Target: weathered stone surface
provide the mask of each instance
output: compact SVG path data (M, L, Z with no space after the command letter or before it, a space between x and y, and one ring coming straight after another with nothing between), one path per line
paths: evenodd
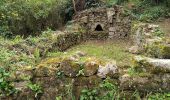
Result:
M98 67L99 69L99 64L96 63L98 62L92 61L88 62L85 63L83 73L84 71L84 76L91 76L97 73Z
M110 62L108 63L104 66L99 66L99 67L97 75L102 78L106 78L107 76L108 75L113 76L118 73L118 68L115 62Z
M125 15L123 10L122 7L118 6L114 6L111 8L95 8L86 10L78 13L74 16L73 21L74 19L76 23L80 23L82 25L87 28L88 34L87 33L88 37L89 38L101 39L106 38L124 38L128 36L130 32L131 26L131 22L130 15ZM109 34L111 33L115 32L114 33L116 34ZM106 35L101 35L104 34ZM88 22L87 20L88 18Z
M156 73L163 72L170 72L170 60L168 59L156 59L144 57L138 56L137 56L134 58L137 63L138 61L140 65L137 67L141 67L146 68L144 69L150 72L158 72Z
M102 83L102 79L98 77L95 75L94 76L86 77L77 77L75 80L75 81L74 85L77 86L97 86L101 81Z
M14 86L17 90L21 91L28 88L27 86L29 82L30 81L23 81L19 82L15 82L14 84Z
M127 74L125 74L121 76L119 80L120 80L120 89L125 90L137 90L143 92L153 92L164 91L168 91L170 90L170 86L168 85L170 82L170 78L169 80L170 75L168 74L152 74L152 76L150 77L145 77L135 76L131 76Z
M107 9L108 22L111 23L113 23L113 17L116 13L114 8L109 8L111 9Z
M45 66L41 67L38 67L36 68L34 74L35 72L35 76L40 77L54 76L56 75L56 70L57 72L58 68L54 68L51 66Z
M69 77L76 77L79 72L79 71L81 68L80 67L81 65L80 64L70 60L65 59L67 60L63 60L60 65L60 70L63 71L64 74Z

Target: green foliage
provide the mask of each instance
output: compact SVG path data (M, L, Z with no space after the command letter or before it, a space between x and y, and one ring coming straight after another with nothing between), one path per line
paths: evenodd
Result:
M56 100L62 100L62 96L58 96L57 95Z
M40 51L37 47L34 52L35 61L38 62L40 61Z
M96 89L91 89L93 90L88 89L90 90L86 89L83 89L81 92L80 100L99 100L98 95L98 93Z
M43 93L42 88L40 85L36 84L29 83L27 86L34 92L35 92L35 96L37 99L38 94L39 94Z
M160 6L156 6L154 7L150 7L146 9L145 10L142 14L141 14L139 19L142 21L150 22L154 21L160 17L164 17L168 15L168 13L167 15L168 9L164 7Z
M138 72L134 69L136 68L129 68L128 70L128 74L132 76L134 76L138 74Z
M170 57L170 47L167 45L166 45L159 43L152 43L154 44L147 45L145 48L145 53L148 57L149 56L157 58L164 58L169 59Z
M82 70L79 70L78 74L75 76L82 76L80 75L84 76L84 69L80 69Z
M64 75L63 71L57 71L56 76L56 77L61 79L62 77L63 79Z
M102 94L103 94L101 97L102 100L113 100L118 99L118 91L119 91L117 86L115 86L117 85L110 82L110 78L106 78L108 79L104 80L104 82L100 84L100 90L102 90Z
M62 25L63 22L64 24L65 19L65 15L66 15L65 11L71 4L71 0L14 0L1 0L0 3L0 34L3 35L8 36L12 34L18 34L27 35L32 33L36 33L49 27L53 29L54 29Z
M99 7L103 5L101 1L99 0L85 0L86 4L85 2L85 8L87 9L93 7Z
M10 81L8 81L9 76L10 78L10 73L6 71L5 70L4 68L0 68L0 96L8 96L14 93L16 93L16 90L13 85Z
M112 7L114 5L122 5L128 2L129 1L131 0L103 0L103 1L107 7Z
M18 35L16 36L11 40L13 45L16 44L17 44L22 41L23 41L23 38L20 36Z
M155 21L159 18L162 17L166 17L170 16L170 11L169 7L168 7L166 2L162 1L158 3L153 2L153 1L157 1L156 0L136 0L135 3L135 5L132 12L133 12L133 14L138 20L146 22L151 22ZM157 0L158 1L159 1L161 0ZM133 0L132 2L134 2Z
M158 29L152 34L155 36L161 37L165 36L165 33L163 32L159 29Z
M119 92L117 85L110 82L110 78L105 79L101 84L98 85L100 86L92 89L83 89L81 92L80 100L116 100L114 99L118 100L119 98L118 90Z
M148 100L169 100L170 98L170 93L156 93L149 95Z
M67 85L66 86L66 94L68 97L69 98L72 100L76 100L74 95L73 92L73 84L74 80L72 80L72 82Z
M15 52L13 51L11 51L3 47L0 49L0 65L3 65L5 67L9 66L10 62L11 64L12 62L11 63L10 60L15 54Z
M117 4L118 0L105 0L106 5L109 7L114 6L112 5Z
M140 96L139 92L137 90L132 94L131 98L135 98L137 100L141 100L142 98Z

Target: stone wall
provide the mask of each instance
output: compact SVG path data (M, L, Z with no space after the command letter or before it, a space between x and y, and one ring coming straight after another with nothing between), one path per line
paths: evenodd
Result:
M88 32L88 36L91 38L96 38L99 34L99 38L101 36L105 38L124 38L129 36L131 29L131 19L130 15L127 14L122 7L118 6L114 6L111 8L94 8L90 9L80 12L74 16L73 21L74 19L76 23L80 23L82 25L87 28Z
M138 91L144 94L152 92L170 91L170 75L169 73L170 69L169 64L170 66L170 60L167 60L168 65L167 68L156 65L153 64L153 60L157 62L162 62L156 59L151 59L140 57L134 57L134 64L132 64L133 68L136 71L130 74L121 68L117 66L115 61L111 60L104 61L97 58L88 56L84 53L79 51L73 55L66 57L58 57L45 59L33 68L27 67L26 66L22 69L14 71L8 80L13 83L18 92L13 95L8 96L0 97L1 100L40 100L54 100L61 95L62 100L72 100L74 95L75 100L80 100L80 95L81 97L82 90L87 89L92 90L100 87L107 77L110 77L110 82L105 86L107 87L115 85L114 89L118 86L118 90L113 90L118 92L129 93L126 98L119 93L120 99L128 99L134 93L130 94L130 92L134 91ZM93 95L99 97L109 92L109 88L102 90L102 88L97 90L97 94ZM36 84L41 87L41 92L36 91L36 88L31 89L28 85L29 83ZM82 63L82 58L84 59Z
M41 57L42 57L46 56L47 52L56 51L64 51L72 46L76 45L86 40L87 40L87 38L85 34L87 32L83 28L76 24L69 26L63 31L55 31L48 33L46 33L40 36L35 38L35 41L34 38L27 38L22 41L19 42L14 44L4 45L2 45L10 50L15 51L20 55L23 53L29 55L33 55L36 51L37 49L39 52Z

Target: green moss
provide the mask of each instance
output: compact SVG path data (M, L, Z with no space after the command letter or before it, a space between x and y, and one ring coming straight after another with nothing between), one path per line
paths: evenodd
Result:
M152 57L159 58L164 58L169 59L170 57L170 46L166 44L160 43L154 43L152 44L148 44L145 48L146 52L145 55Z
M149 44L145 46L145 51L146 49L145 55L152 57L159 58L161 57L161 51L163 47L164 46L160 43L152 43L154 44Z
M161 53L163 58L168 58L169 60L170 56L170 46L166 45L162 47Z

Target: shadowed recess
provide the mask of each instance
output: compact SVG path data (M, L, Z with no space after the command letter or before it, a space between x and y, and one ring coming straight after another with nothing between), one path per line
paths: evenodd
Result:
M103 31L103 29L100 24L98 24L95 29L95 31Z

